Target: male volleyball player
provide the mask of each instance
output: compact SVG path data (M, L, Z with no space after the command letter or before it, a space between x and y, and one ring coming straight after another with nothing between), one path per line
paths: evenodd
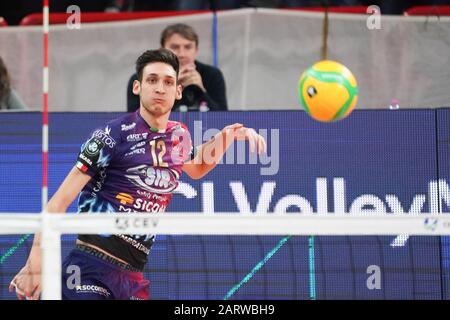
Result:
M181 99L181 86L178 82L179 63L175 54L165 49L145 51L136 61L137 80L133 84L133 92L140 96L140 110L107 123L104 127L97 129L83 145L76 164L48 203L48 212L64 212L78 195L78 212L164 212L171 200L172 192L177 186L182 170L194 179L199 179L211 171L220 160L228 147L234 140L248 140L253 151L264 152L266 147L264 139L253 130L237 123L224 128L210 141L196 148L192 147L190 135L184 124L169 120L171 109L176 99ZM142 272L154 240L154 235L79 235L75 247L63 263L62 299L148 299L148 281L143 278ZM19 299L38 299L41 291L41 267L40 236L36 235L27 263L11 281L10 291L15 290ZM80 272L79 282L69 277L76 273L77 267Z

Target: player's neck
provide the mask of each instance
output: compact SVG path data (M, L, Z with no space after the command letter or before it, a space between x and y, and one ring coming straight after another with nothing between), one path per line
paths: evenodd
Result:
M170 114L170 112L167 113L159 116L156 116L147 111L146 109L141 107L139 111L139 112L141 116L149 126L151 128L161 130L165 130L167 126L168 121Z

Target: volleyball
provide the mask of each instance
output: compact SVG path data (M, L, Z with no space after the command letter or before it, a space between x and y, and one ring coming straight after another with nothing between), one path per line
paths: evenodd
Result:
M328 60L324 60L316 63L303 72L298 83L298 91L301 105L308 114L314 119L321 122L332 122L346 118L353 110L357 104L358 94L358 89L356 79L350 70L345 66L337 62Z

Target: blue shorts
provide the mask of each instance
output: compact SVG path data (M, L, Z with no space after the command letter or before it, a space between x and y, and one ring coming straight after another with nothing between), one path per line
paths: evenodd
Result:
M125 300L149 300L149 281L144 279L142 272L138 272L127 270L120 266L111 263L93 254L84 252L77 248L72 250L63 263L62 268L62 300L108 300L112 299Z

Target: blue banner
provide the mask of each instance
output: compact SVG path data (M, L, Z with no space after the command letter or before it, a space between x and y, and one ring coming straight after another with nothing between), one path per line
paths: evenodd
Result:
M184 176L167 211L212 212L269 212L285 211L289 214L332 212L347 214L363 210L369 214L378 211L401 215L429 212L449 212L450 196L448 185L450 174L449 157L450 109L415 110L356 110L347 119L334 123L321 123L314 121L303 112L247 112L173 113L171 119L186 123L196 145L208 141L215 131L233 123L241 123L258 131L266 137L268 144L268 155L257 158L245 151L245 158L239 150L249 146L236 144L228 151L221 164L200 181ZM448 299L448 282L450 278L450 252L447 237L422 237L403 235L396 237L330 237L224 236L158 236L146 270L146 277L151 279L152 299ZM40 212L41 160L41 140L40 113L6 113L0 115L0 191L3 195L0 212ZM116 113L55 113L50 115L49 176L49 195L53 194L75 162L80 146L93 129L120 115ZM17 251L0 261L0 299L14 298L6 291L10 278L24 265L31 239L22 242ZM20 240L20 236L0 236L0 259ZM63 256L73 247L74 236L65 236ZM73 203L69 211L77 211Z

